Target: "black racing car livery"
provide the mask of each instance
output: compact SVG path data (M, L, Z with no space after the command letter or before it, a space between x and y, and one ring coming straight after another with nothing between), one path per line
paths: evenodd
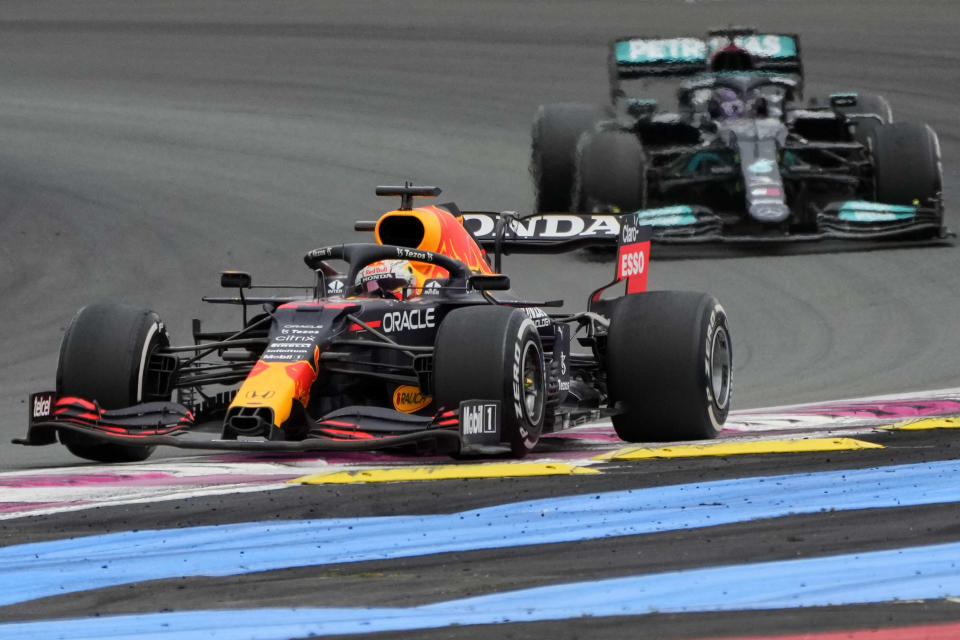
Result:
M408 186L378 188L378 194L402 197L401 207L357 228L374 231L376 242L333 245L310 250L303 258L316 279L301 292L278 288L279 294L254 295L251 275L237 271L222 272L221 285L238 291L233 296L204 298L205 302L241 306L242 322L238 329L210 332L194 319L192 344L173 345L159 316L148 309L115 302L95 303L82 308L69 324L62 341L55 389L31 395L29 433L19 444L44 445L60 442L79 457L100 461L144 460L158 444L184 448L288 451L377 449L405 447L457 454L505 453L520 457L535 447L541 434L607 415L621 438L631 441L711 438L718 433L728 413L732 391L731 342L724 309L708 294L670 291L646 292L650 231L629 215L619 221L617 277L592 295L586 312L548 313L562 302L526 301L510 293L508 277L499 273L502 249L547 250L542 243L530 247L506 234L512 214L486 214L500 230L493 266L453 205L411 207L413 196L437 195L439 188ZM625 282L626 295L604 297L610 286Z
M616 39L610 49L611 107L572 103L541 105L534 120L531 168L538 212L637 213L642 223L654 227L654 241L684 243L888 238L941 239L950 235L944 225L940 147L936 133L926 124L894 120L890 106L883 96L861 92L837 93L804 101L804 78L799 37L794 34L763 34L749 27L712 30L705 39L632 37ZM631 95L627 87L657 79L682 78L676 90L677 110L665 111L651 98Z

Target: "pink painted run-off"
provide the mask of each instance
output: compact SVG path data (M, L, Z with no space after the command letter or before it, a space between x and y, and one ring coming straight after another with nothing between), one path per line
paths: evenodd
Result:
M891 628L867 629L827 632L810 632L798 634L786 635L702 637L698 640L955 640L960 637L960 623L949 623L918 626Z
M884 418L888 417L899 418L960 414L960 402L953 400L933 400L929 401L896 402L894 403L850 404L826 407L818 411L809 412L816 415L837 415L845 417L873 417Z
M284 482L304 474L295 472L280 474L239 474L227 473L204 475L180 476L171 473L155 472L138 474L89 474L67 475L33 475L7 479L0 482L0 487L17 488L65 487L76 486L113 486L134 487L157 486L198 486L213 485Z
M98 474L83 473L69 474L27 475L14 477L0 480L0 487L24 488L45 487L84 486L127 483L154 480L167 480L177 477L173 474L161 472L144 472L142 473L107 474L102 473Z

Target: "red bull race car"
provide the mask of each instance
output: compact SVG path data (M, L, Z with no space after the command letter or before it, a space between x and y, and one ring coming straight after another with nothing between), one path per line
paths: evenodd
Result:
M28 435L13 442L26 445L62 444L80 458L107 462L144 460L158 444L182 448L266 451L344 451L406 447L455 455L504 454L521 457L536 446L541 434L605 416L626 441L703 439L717 435L727 416L732 393L732 346L724 308L703 292L646 291L650 230L628 215L618 221L616 233L578 233L559 240L531 242L516 232L529 223L508 212L463 214L452 204L413 207L413 197L438 195L440 189L407 185L377 188L378 195L402 197L401 206L372 222L357 222L358 230L373 231L376 242L331 245L313 249L303 257L314 281L302 291L254 286L247 272L223 271L220 284L237 294L203 299L209 303L240 307L240 328L211 332L194 319L192 343L174 345L161 318L152 310L110 301L84 306L71 321L62 340L55 390L31 394ZM563 302L522 300L509 291L509 278L498 271L504 250L555 251L591 242L619 246L615 279L591 295L586 312L550 313ZM622 282L627 294L613 297L603 292ZM493 262L483 246L494 249Z

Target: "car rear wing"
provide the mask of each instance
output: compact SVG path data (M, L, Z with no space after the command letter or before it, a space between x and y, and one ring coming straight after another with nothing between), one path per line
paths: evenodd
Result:
M637 214L614 215L610 214L582 214L550 213L522 217L513 212L498 213L473 211L461 213L464 226L483 247L495 250L495 271L500 272L500 255L506 253L560 253L579 247L594 246L616 248L615 280L592 293L591 304L598 302L603 291L620 282L626 282L626 293L638 293L646 290L651 240L653 227L641 221Z
M460 213L463 225L481 246L494 251L495 269L499 274L501 255L513 253L559 253L590 246L608 247L617 251L615 280L595 292L591 300L598 300L602 291L619 282L627 282L627 293L645 291L651 239L653 228L636 215L551 213L521 216L513 212L491 212L469 211Z
M592 214L552 213L522 216L514 212L465 211L460 213L464 226L481 246L488 250L500 250L504 253L559 253L590 246L600 246L615 247L621 227L620 216L612 214Z
M675 76L690 75L707 70L707 46L704 40L690 37L670 38L627 37L614 40L611 45L610 58L613 74L621 79L655 76Z
M803 75L799 36L795 34L759 33L755 29L732 28L711 31L706 39L689 37L665 38L639 36L619 38L611 42L610 57L611 80L616 84L622 79L639 78L655 76L683 76L709 71L711 60L715 54L731 44L749 53L752 59L753 70Z

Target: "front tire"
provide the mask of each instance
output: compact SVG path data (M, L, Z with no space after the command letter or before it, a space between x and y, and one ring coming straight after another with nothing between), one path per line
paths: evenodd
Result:
M911 122L899 122L888 125L875 127L870 133L870 144L874 165L876 201L889 204L910 205L916 201L926 203L937 196L942 190L942 176L939 141L936 134L928 125Z
M538 333L532 321L519 309L496 306L476 306L452 310L444 319L437 333L434 361L434 393L437 403L447 409L456 409L463 400L500 400L502 436L508 441L513 457L523 457L535 447L542 431L546 410L546 381L543 351Z
M150 357L160 347L168 343L164 328L157 314L149 310L124 304L106 302L88 305L79 311L68 326L61 344L56 384L58 397L73 396L97 402L102 409L118 409L149 401L169 400L169 394L164 395L157 380L149 372ZM104 443L83 434L61 430L60 439L70 452L79 457L100 462L125 462L146 460L155 447Z
M627 213L643 209L646 205L647 188L646 173L646 158L640 142L636 135L625 131L613 129L584 134L578 143L574 199L576 210L589 213L596 207L611 208L615 211Z
M611 419L619 437L628 442L709 439L718 435L728 415L732 393L732 348L726 315L721 305L709 294L690 292L660 291L625 296L617 301L611 315L607 341L606 360L610 405L618 404L622 411Z
M535 209L537 213L570 211L578 140L584 132L592 130L599 121L611 119L615 116L609 107L578 103L543 104L538 108L533 122L530 172L534 183L535 199Z

